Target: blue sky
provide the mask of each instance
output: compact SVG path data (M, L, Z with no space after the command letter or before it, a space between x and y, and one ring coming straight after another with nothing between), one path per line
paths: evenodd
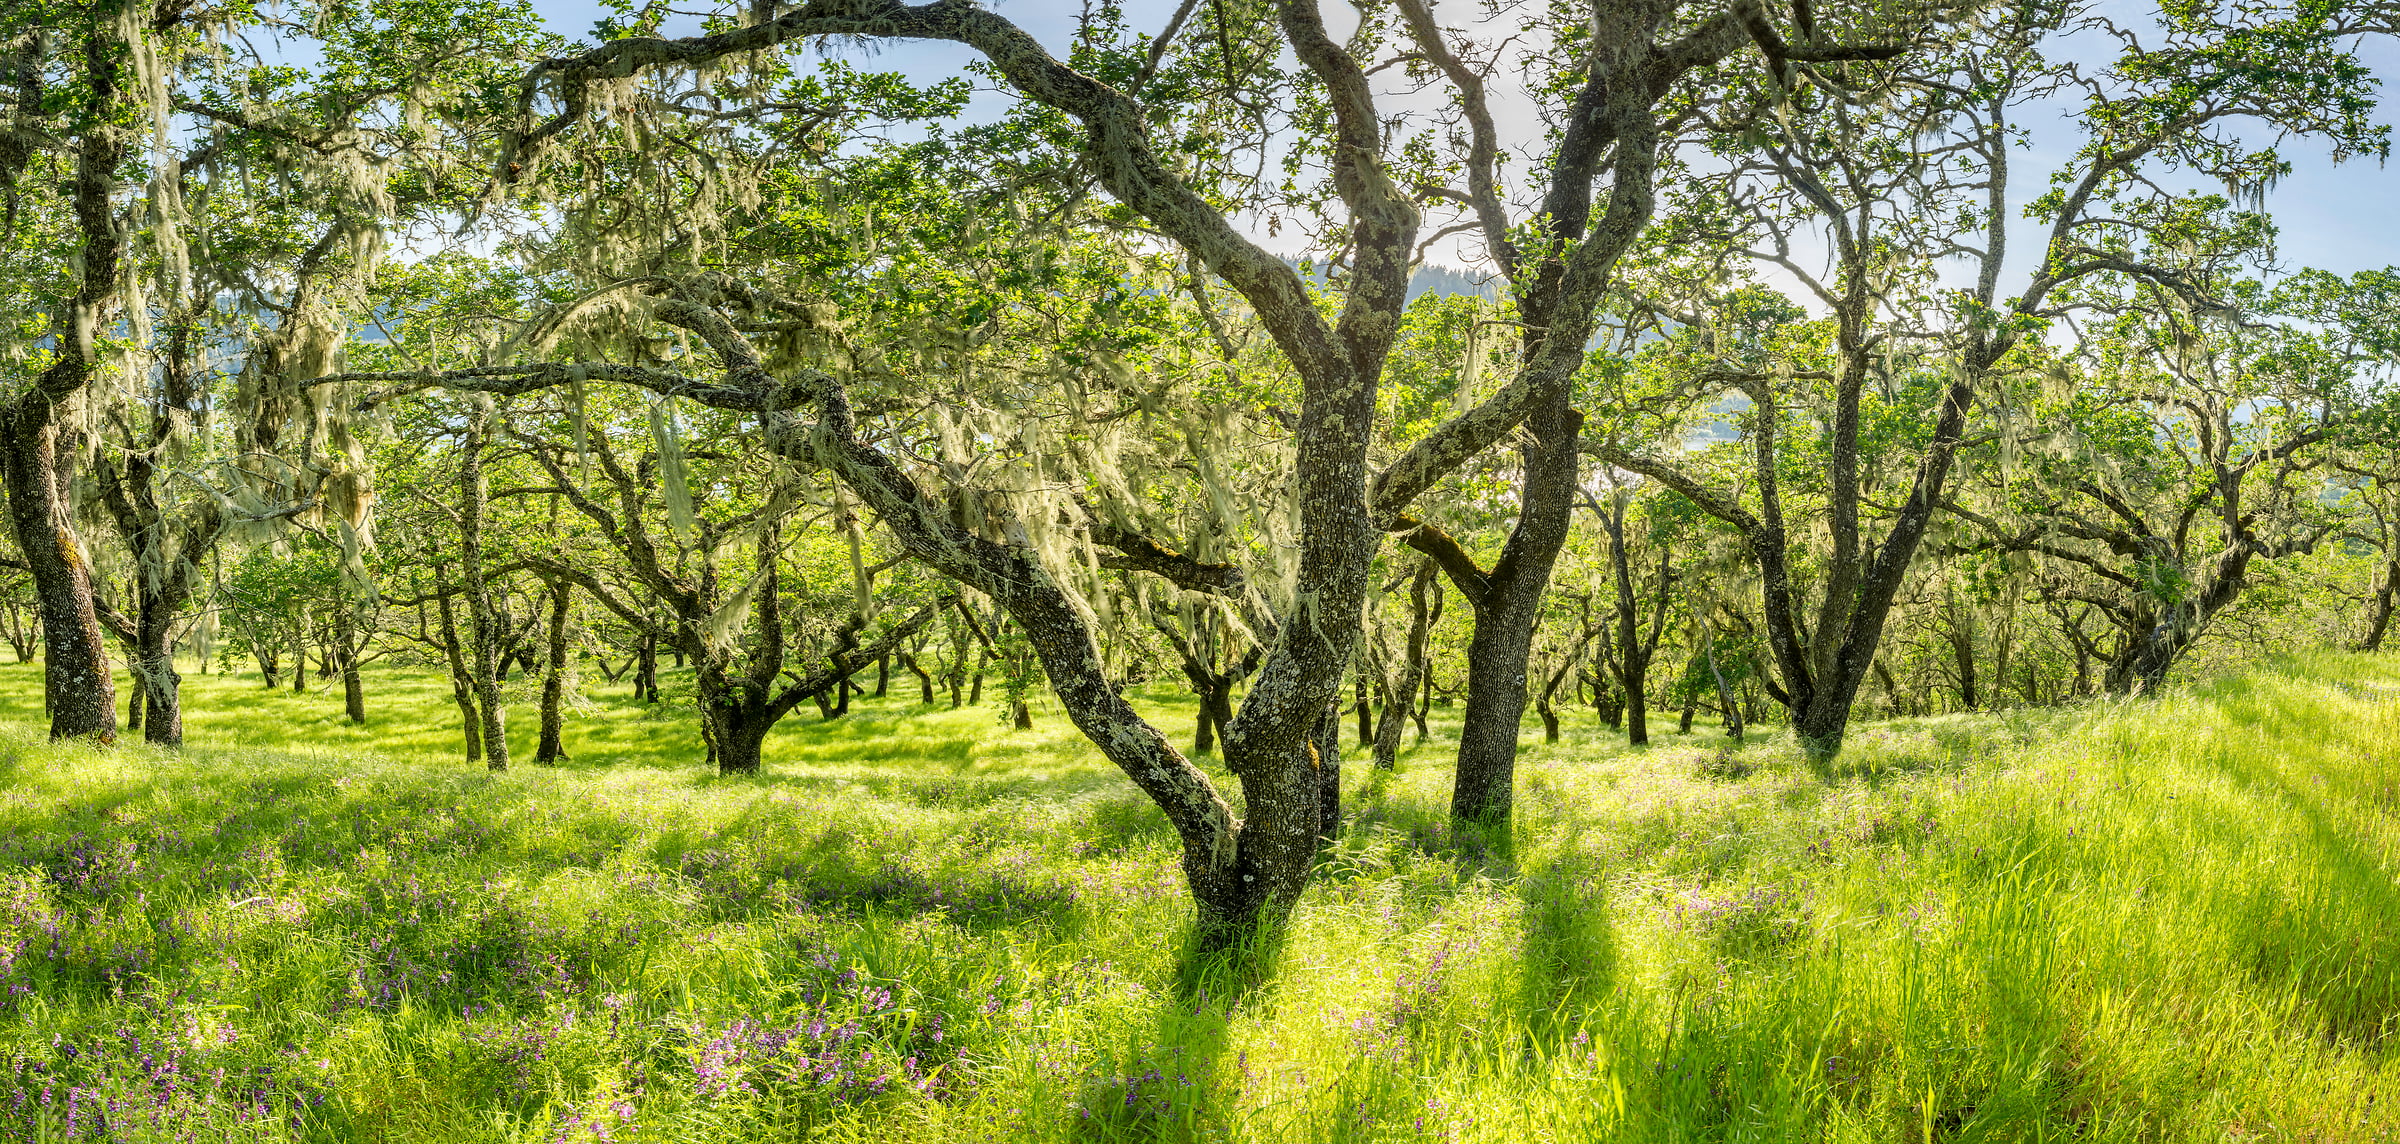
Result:
M2310 266L2345 273L2400 263L2400 171L2368 160L2333 165L2322 145L2305 140L2288 143L2283 150L2294 163L2293 174L2270 194L2266 203L2281 229L2280 257L2287 268ZM1057 51L1063 51L1081 5L1070 0L1001 0L993 6ZM902 71L924 80L957 74L970 53L950 44L904 43L884 49L865 65ZM561 35L584 36L603 10L585 0L535 0L533 6ZM2400 44L2387 40L2368 45L2363 54L2385 83L2386 104L2377 117L2388 125L2400 106ZM2053 128L2037 128L2026 166L2045 168L2072 151L2076 140L2071 121L2063 120ZM1148 29L1162 25L1172 2L1130 0L1134 27ZM1436 0L1436 12L1446 21L1481 6L1468 0ZM2121 19L2131 23L2141 10L2130 4L2111 4ZM1454 248L1442 262L1470 262L1467 251ZM2034 180L2025 178L2027 195L2041 190ZM2030 246L2031 233L2024 233L2015 246ZM669 34L691 30L669 24ZM1340 6L1329 6L1329 19Z

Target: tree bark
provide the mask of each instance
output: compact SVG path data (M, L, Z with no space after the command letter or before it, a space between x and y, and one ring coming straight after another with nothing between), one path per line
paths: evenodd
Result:
M65 481L58 465L58 427L53 422L53 406L36 393L26 394L0 413L0 476L5 476L11 521L18 548L28 568L40 608L44 646L45 694L52 739L88 738L101 743L114 743L118 730L115 687L103 631L96 612L91 576L65 504Z
M554 579L550 584L551 604L547 638L548 657L540 708L540 732L534 762L538 765L555 765L569 758L563 747L563 707L569 648L568 632L572 611L573 585L564 579Z
M289 632L292 660L292 690L295 695L305 694L310 659L305 627L305 616L295 604L293 621Z
M108 625L116 627L126 647L130 680L126 732L141 731L148 744L175 748L182 745L184 732L179 693L180 678L173 657L173 620L188 592L188 584L180 574L170 573L147 585L138 580L134 586L139 605L131 620L109 612Z
M720 776L755 776L763 770L763 744L774 723L756 717L756 713L745 711L738 700L728 702L725 695L721 694L713 701L704 700L701 708L703 725Z
M1961 609L1954 604L1944 633L1953 655L1961 704L1964 710L1972 712L1979 709L1980 701L1973 631L1970 620L1958 614Z
M1370 700L1370 684L1366 667L1363 660L1353 669L1354 683L1354 700L1353 709L1356 723L1357 745L1363 749L1370 746L1374 737L1373 712Z
M2357 645L2359 650L2372 652L2380 650L2390 628L2396 604L2400 604L2400 554L2394 554L2389 557L2381 575L2381 582L2368 599L2365 634Z
M175 674L175 642L162 630L156 638L144 630L144 644L134 669L134 678L142 695L142 739L153 746L182 746L182 676Z
M1211 754L1216 748L1216 740L1224 724L1232 715L1230 699L1231 681L1215 679L1211 672L1207 677L1195 681L1194 685L1198 700L1194 738L1194 754L1199 755Z
M476 705L472 671L467 662L455 615L452 592L445 579L443 564L437 559L430 562L438 602L439 632L445 663L449 672L455 702L460 710L465 762L472 764L483 760L481 721Z
M364 724L367 720L362 675L359 662L356 626L350 604L346 601L336 603L333 626L333 647L343 687L346 719L353 724Z
M1725 723L1726 734L1738 743L1744 741L1745 730L1742 715L1732 696L1713 652L1713 638L1709 638L1704 642L1702 652L1707 664ZM1685 720L1683 729L1688 733L1690 725L1690 703L1687 699Z
M1570 392L1561 384L1526 422L1532 438L1522 449L1523 477L1518 521L1498 561L1480 585L1460 581L1453 562L1453 582L1475 609L1468 653L1468 700L1463 718L1451 810L1454 820L1498 825L1507 822L1513 805L1513 771L1527 697L1527 672L1533 631L1540 615L1552 568L1568 531L1580 469L1578 437L1582 416L1569 405Z
M1317 771L1318 789L1318 847L1321 851L1338 836L1342 805L1341 760L1341 709L1338 701L1328 704L1322 725L1312 737L1308 750Z
M1373 767L1378 770L1394 770L1404 725L1415 708L1425 670L1433 614L1428 601L1429 592L1438 596L1440 590L1434 578L1437 565L1430 559L1420 560L1411 581L1411 624L1398 678L1386 687L1382 715L1374 740ZM1418 720L1422 739L1422 716Z
M1701 650L1695 652L1686 666L1683 676L1685 683L1680 689L1682 700L1678 720L1678 734L1690 735L1695 720L1698 697L1697 685L1693 678L1702 657L1709 653L1705 643ZM1720 703L1725 702L1724 695L1720 694ZM1704 639L1709 637L1703 632Z
M921 690L921 704L930 707L936 703L936 694L933 676L923 669L915 653L902 653L897 657L903 668L915 676L919 682Z
M635 678L635 693L637 701L654 704L660 701L658 678L658 638L654 632L644 629L639 637L637 656L638 663Z
M1556 744L1560 739L1560 717L1553 702L1558 690L1574 670L1574 661L1571 656L1549 673L1535 704L1543 725L1545 743Z
M1624 696L1626 732L1631 746L1647 745L1647 674L1664 627L1673 581L1672 550L1661 542L1656 595L1645 635L1626 533L1627 497L1619 491L1605 510L1593 504L1608 535L1616 599L1617 638L1614 658Z
M489 492L484 470L484 452L493 412L489 399L477 399L460 446L461 541L462 583L469 607L472 676L471 680L487 768L498 773L509 768L509 749L505 733L506 713L499 680L504 622L496 613L485 571L483 537Z

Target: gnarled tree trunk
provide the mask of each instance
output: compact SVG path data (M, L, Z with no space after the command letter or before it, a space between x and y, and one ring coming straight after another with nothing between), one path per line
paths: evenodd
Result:
M0 412L0 476L5 476L11 521L20 552L30 572L41 615L44 647L45 691L52 738L86 738L113 743L118 729L114 683L103 630L96 611L91 574L70 521L65 500L65 481L58 464L58 428L52 421L53 406L36 393L23 396Z

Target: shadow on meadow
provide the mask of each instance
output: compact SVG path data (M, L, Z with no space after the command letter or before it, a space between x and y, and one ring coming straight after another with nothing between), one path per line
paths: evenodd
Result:
M2400 811L2391 767L2374 763L2391 749L2389 726L2304 718L2292 692L2326 685L2280 672L2217 681L2195 694L2242 738L2266 742L2307 741L2313 749L2305 780L2293 773L2288 759L2260 752L2218 748L2197 752L2198 760L2233 783L2239 791L2292 817L2304 874L2294 880L2263 882L2247 901L2222 903L2252 948L2252 971L2269 987L2287 988L2306 1001L2329 1044L2379 1045L2400 1032L2400 933L2390 923L2400 917L2400 887L2389 874L2390 855L2377 855L2361 840L2374 838L2375 819ZM2225 814L2219 809L2211 824L2229 849L2250 843L2257 835L2258 812Z

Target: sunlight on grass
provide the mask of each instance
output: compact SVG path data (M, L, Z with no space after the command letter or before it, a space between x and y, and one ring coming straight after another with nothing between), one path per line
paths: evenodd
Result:
M2400 660L2326 654L2132 704L1867 725L1828 773L1774 737L1733 751L1712 733L1630 750L1584 716L1555 747L1530 734L1511 844L1454 836L1446 818L1450 721L1387 776L1352 765L1351 816L1299 912L1270 983L1247 992L1177 974L1186 911L1171 831L1053 710L1012 733L991 712L868 700L840 721L801 714L771 740L764 777L721 781L701 767L688 714L639 708L611 689L570 725L571 766L491 775L461 762L448 683L432 673L375 672L367 727L342 724L338 695L267 693L253 679L191 678L191 750L86 750L39 743L36 673L0 667L0 1036L17 1098L0 1106L6 1139L430 1141L1045 1140L2400 1140L2393 1039L2400 987ZM1161 691L1144 702L1175 735L1189 734L1191 704Z

